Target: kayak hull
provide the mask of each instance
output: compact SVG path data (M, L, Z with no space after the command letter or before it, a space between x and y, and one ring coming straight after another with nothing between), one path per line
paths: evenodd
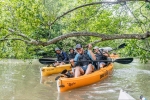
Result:
M113 65L112 63L110 64L106 67L102 68L101 69L94 72L90 74L81 76L76 78L65 78L63 77L58 79L57 82L57 88L58 92L63 92L73 89L81 87L95 83L101 81L109 76L109 73L110 75L113 71Z
M64 70L66 69L67 70L71 70L71 64L67 64L63 65L54 67L43 67L40 69L41 75L42 76L48 76L52 74L55 74L60 73Z

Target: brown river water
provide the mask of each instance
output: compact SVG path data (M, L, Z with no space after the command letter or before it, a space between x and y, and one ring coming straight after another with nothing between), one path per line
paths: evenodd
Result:
M61 93L57 93L56 83L54 79L58 74L53 75L46 77L41 77L40 74L40 68L46 66L39 63L38 60L27 60L25 61L13 59L9 59L7 60L0 60L0 100L118 100L119 93L120 89L122 89L132 96L137 100L139 100L140 95L142 95L147 99L145 100L150 100L150 63L145 64L141 64L139 60L135 59L132 63L126 65L115 63L114 64L114 70L112 75L111 75L106 79L100 82L91 85L65 92Z

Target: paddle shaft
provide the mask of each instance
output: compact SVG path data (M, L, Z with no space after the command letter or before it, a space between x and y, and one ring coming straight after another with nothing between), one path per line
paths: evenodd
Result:
M93 61L89 60L84 60L86 61L72 61L75 62L114 62L111 60L97 60ZM71 61L42 61L43 63L46 62L44 63L49 62L53 63L58 62L62 62L67 63Z
M133 60L133 58L121 58L117 59L113 60L114 59L106 60L97 60L93 61L89 60L81 61L73 61L76 62L115 62L123 64L127 64L132 62ZM57 62L66 62L67 63L71 61L53 61L46 59L47 60L41 59L39 59L39 62L43 64L51 64Z

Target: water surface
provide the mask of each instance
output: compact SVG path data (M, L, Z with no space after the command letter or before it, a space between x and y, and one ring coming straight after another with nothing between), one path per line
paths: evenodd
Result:
M138 60L134 60L133 63L125 65L120 64L116 63L114 65L114 71L112 75L111 75L106 79L100 82L87 86L69 91L62 93L58 93L57 90L56 86L55 77L59 75L57 74L46 77L41 77L40 74L40 68L44 66L37 61L39 60L26 60L26 62L19 60L14 59L10 59L8 60L1 60L0 63L0 100L16 100L18 99L23 100L21 99L28 100L117 100L118 98L120 89L122 89L129 93L132 96L137 100L139 100L139 98L141 94L145 96L147 100L150 100L150 63L146 64L141 64Z

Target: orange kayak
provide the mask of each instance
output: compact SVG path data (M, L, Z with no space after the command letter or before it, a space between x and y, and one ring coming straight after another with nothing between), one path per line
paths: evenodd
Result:
M71 64L64 64L66 65L62 65L54 67L50 66L51 67L43 67L40 69L41 75L42 76L48 76L52 74L62 73L61 72L66 69L68 70L71 70Z
M113 71L113 65L112 63L110 64L109 65L94 72L90 74L81 76L76 78L68 78L62 77L57 80L57 88L58 92L65 92L65 91L81 87L95 83L101 81L109 76L109 73L110 75Z
M114 53L110 54L110 58L114 59L119 58L119 55L117 54L112 54Z

